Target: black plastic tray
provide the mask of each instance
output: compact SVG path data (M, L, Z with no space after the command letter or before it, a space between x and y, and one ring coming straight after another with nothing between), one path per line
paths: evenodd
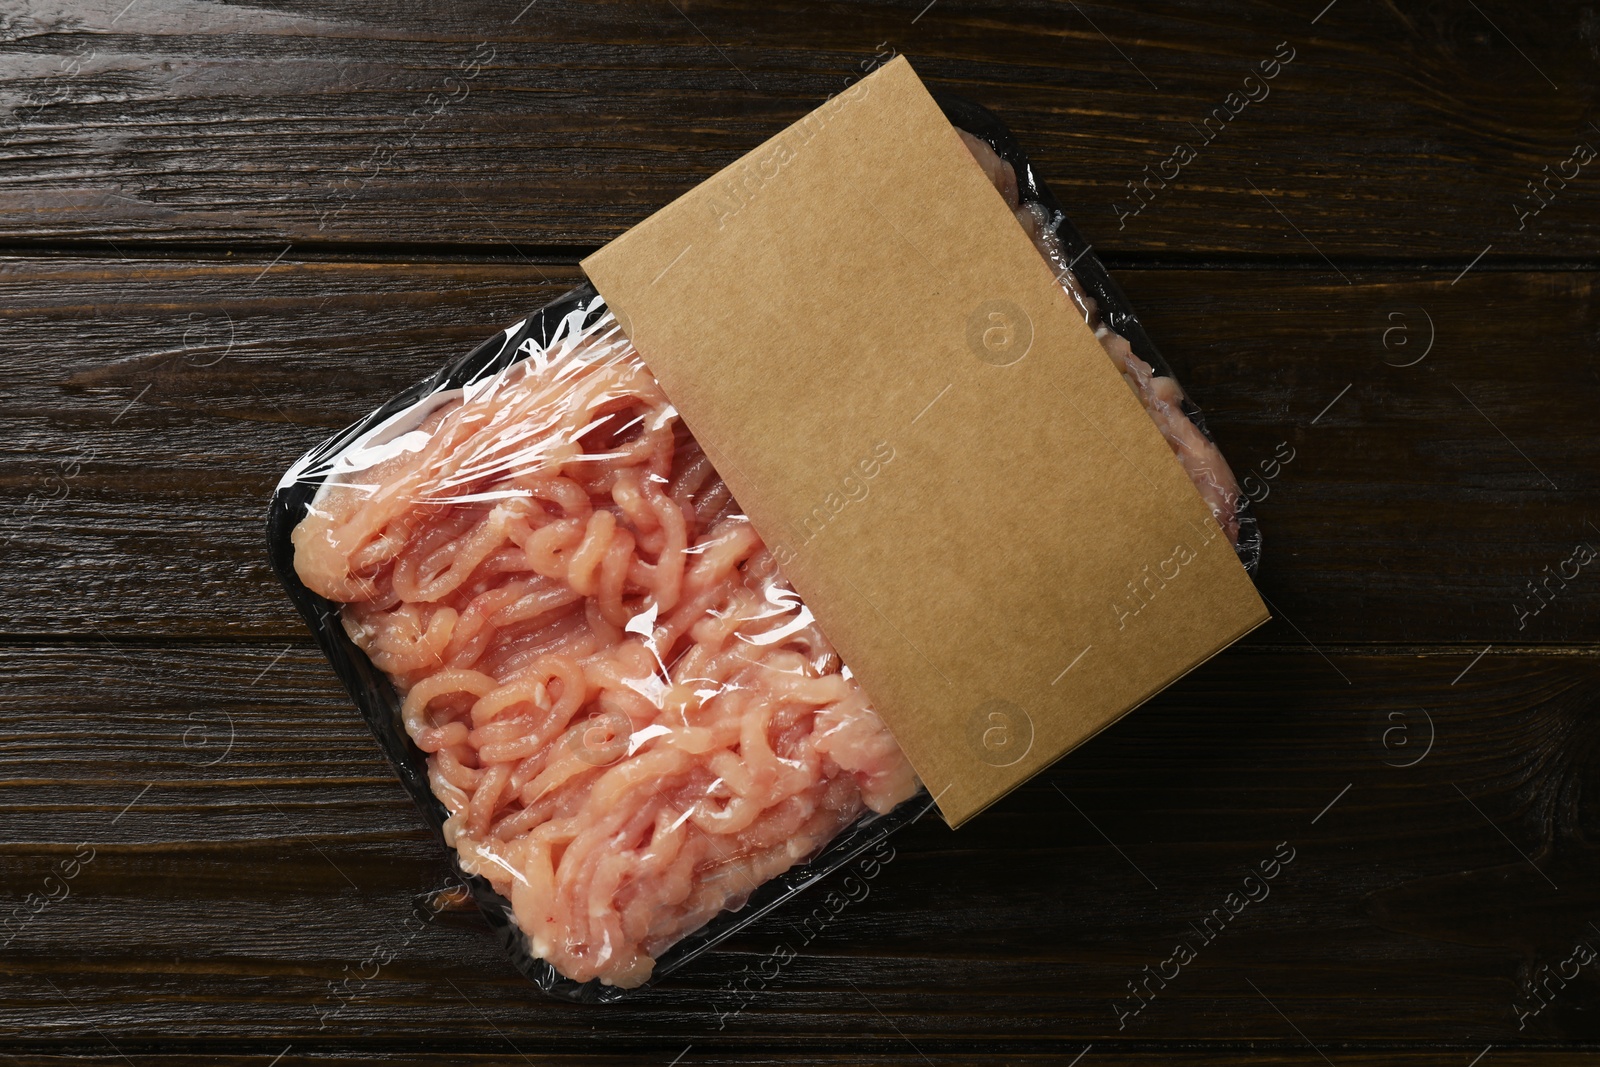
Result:
M660 956L650 982L636 990L571 981L531 953L528 940L515 923L510 903L484 878L463 874L441 831L448 814L429 786L425 755L409 740L400 717L401 701L388 679L349 638L340 622L340 606L308 590L294 571L291 535L324 479L312 473L373 427L435 393L472 383L517 361L517 348L529 337L543 347L565 318L588 307L585 326L599 319L605 310L592 286L584 284L533 313L513 331L500 331L462 358L407 389L363 419L318 445L299 461L271 498L267 518L267 540L270 563L358 708L403 785L435 833L515 967L548 994L575 1002L600 1003L635 995L835 871L933 807L925 790L886 815L864 815L815 857L757 888L740 910L725 912ZM1006 126L989 111L962 99L936 93L936 99L954 124L984 139L1015 168L1023 200L1036 200L1045 208L1084 288L1098 300L1109 325L1129 340L1137 354L1162 374L1171 373L1123 295L1034 173ZM1240 556L1252 572L1260 555L1255 520L1242 514L1247 501L1240 497ZM1196 410L1188 412L1205 433Z

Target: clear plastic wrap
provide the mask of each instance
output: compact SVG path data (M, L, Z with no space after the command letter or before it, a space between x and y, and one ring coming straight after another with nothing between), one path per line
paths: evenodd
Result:
M576 1000L610 1000L669 972L931 807L904 756L598 295L587 285L550 304L301 458L282 480L268 514L271 560L422 812L440 833L517 966L547 992ZM1227 466L1126 304L992 115L960 100L939 101L1145 407L1252 570L1260 541Z

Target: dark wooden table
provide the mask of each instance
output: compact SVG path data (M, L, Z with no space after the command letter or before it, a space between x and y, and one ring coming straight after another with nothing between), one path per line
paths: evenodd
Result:
M0 17L0 370L0 702L5 709L0 870L11 919L0 956L0 1052L11 1062L227 1063L968 1063L1551 1064L1600 1057L1600 807L1600 567L1579 546L1599 547L1600 160L1592 106L1600 80L1600 7L1570 0L1288 0L724 4L699 0L216 3L199 0L12 3ZM925 818L808 943L780 916L759 923L676 978L624 1006L580 1007L546 1000L502 959L476 913L433 898L449 869L267 568L262 543L263 504L283 468L309 444L579 279L577 259L839 90L862 62L892 47L934 84L985 102L1010 122L1189 384L1258 505L1267 545L1260 583L1278 618L959 832ZM1194 929L1275 852L1294 857L1211 941ZM1205 126L1262 62L1287 49L1269 95ZM1183 938L1201 947L1146 1003L1131 994ZM1180 142L1196 150L1179 175L1135 201L1128 183L1161 170ZM763 961L788 943L797 956L771 978Z

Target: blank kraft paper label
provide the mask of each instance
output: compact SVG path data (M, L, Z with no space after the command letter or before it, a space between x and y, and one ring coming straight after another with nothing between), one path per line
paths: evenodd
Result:
M583 266L880 712L950 823L956 826L1268 618L1233 550L1168 446L1000 197L903 57L895 60L587 258Z

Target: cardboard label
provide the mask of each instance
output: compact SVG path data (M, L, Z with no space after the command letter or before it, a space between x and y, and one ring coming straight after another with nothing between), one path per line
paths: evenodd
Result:
M948 821L956 826L1268 618L1248 576L1167 444L907 62L898 58L584 260L583 266L896 737Z

